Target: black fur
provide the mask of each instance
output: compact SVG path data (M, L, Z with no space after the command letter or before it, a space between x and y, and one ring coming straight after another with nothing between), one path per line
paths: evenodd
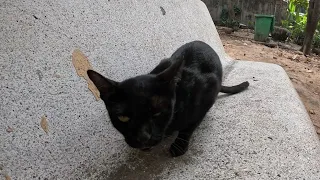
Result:
M245 82L236 86L226 87L221 85L222 79L222 68L220 60L217 54L210 46L203 42L199 41L194 41L184 45L174 52L170 58L162 60L159 65L152 70L149 74L134 77L121 82L116 82L106 78L92 70L87 71L89 77L99 89L102 99L105 103L107 109L112 123L117 130L123 134L127 143L134 148L145 149L157 145L167 135L175 131L179 131L178 136L170 148L170 153L174 156L178 156L182 155L187 151L190 138L193 132L203 119L208 110L212 107L219 92L234 94L242 91L248 87L249 83Z

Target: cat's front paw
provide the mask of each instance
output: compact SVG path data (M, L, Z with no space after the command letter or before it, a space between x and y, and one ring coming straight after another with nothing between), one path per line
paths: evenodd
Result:
M173 144L171 144L170 150L169 148L170 153L173 157L177 157L182 155L185 154L188 149L188 147L189 143L186 141L178 139L177 138Z

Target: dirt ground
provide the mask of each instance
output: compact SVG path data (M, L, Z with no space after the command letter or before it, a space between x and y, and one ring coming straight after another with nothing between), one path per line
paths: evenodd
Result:
M220 27L217 28L224 46L226 53L230 56L236 59L244 60L265 62L278 64L284 68L292 81L306 108L320 138L320 57L314 54L306 57L300 52L294 49L299 49L299 47L293 45L293 47L289 49L285 49L280 46L273 48L268 47L253 40L253 34L251 30L240 30L230 34L226 34L224 29Z

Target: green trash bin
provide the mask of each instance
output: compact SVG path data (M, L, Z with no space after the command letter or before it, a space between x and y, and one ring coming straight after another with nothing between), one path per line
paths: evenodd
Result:
M268 37L270 32L271 33L273 31L274 25L274 15L262 15L258 14L260 15L255 15L255 29L254 40L263 42L264 40L265 42Z

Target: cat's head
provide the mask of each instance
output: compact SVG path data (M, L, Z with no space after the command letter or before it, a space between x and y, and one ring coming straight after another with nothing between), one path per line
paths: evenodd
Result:
M90 69L87 73L100 92L100 97L104 102L113 125L125 138L125 140L130 147L142 149L151 147L159 143L163 137L166 129L172 120L175 102L175 94L176 80L180 73L182 64L182 60L172 63L168 68L157 74L148 74L135 77L119 82L114 81L104 77L98 73Z

